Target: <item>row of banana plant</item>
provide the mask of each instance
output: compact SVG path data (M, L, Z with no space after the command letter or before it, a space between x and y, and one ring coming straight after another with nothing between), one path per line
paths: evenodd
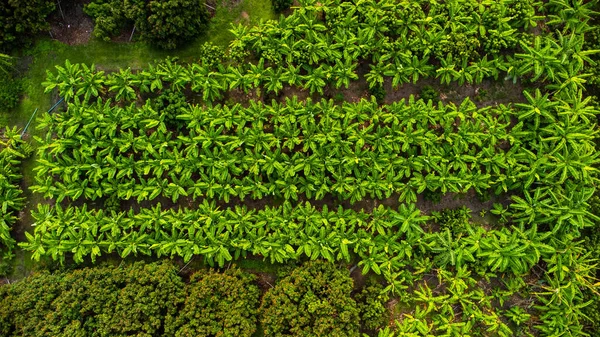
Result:
M385 106L369 101L338 106L329 101L304 102L288 99L286 104L251 103L249 107L233 106L200 107L191 105L173 116L154 110L149 103L140 109L133 106L123 108L100 102L90 105L72 103L66 113L44 116L39 126L47 128L47 136L40 143L35 191L60 201L64 199L115 197L122 199L150 200L160 196L171 198L175 203L181 196L217 198L228 202L232 197L260 199L267 195L297 200L300 194L319 199L331 195L354 202L367 197L382 199L398 193L400 201L415 202L418 194L426 190L443 193L493 190L497 193L529 187L533 184L558 183L594 184L594 166L598 161L593 142L594 127L587 123L596 111L584 101L558 104L538 91L534 94L525 93L530 101L512 108L503 107L478 109L467 99L459 107L452 104L438 106L412 99ZM183 121L188 125L178 132L171 131L173 121ZM574 101L580 94L560 95ZM510 126L513 117L522 121ZM540 118L550 119L540 124Z
M16 241L11 236L12 225L17 221L17 213L25 206L25 199L19 185L21 181L20 164L23 159L28 156L29 152L27 144L21 140L20 132L15 128L7 128L0 132L0 250L9 256L16 245Z
M218 68L198 64L182 65L168 59L139 72L132 72L129 68L108 74L85 65L66 63L64 67L58 65L56 74L49 71L45 85L47 92L58 89L59 95L69 102L76 97L85 101L94 100L98 97L111 97L117 102L138 102L145 94L162 92L168 89L180 92L189 91L202 93L203 102L211 103L221 101L228 91L234 89L246 92L253 91L279 94L288 85L308 90L310 94L317 93L322 94L328 85L338 88L348 88L351 82L359 79L358 69L360 61L356 59L350 60L331 54L331 64L324 62L309 64L294 64L265 66L265 59L261 57L257 63L249 63L230 61L228 65L219 64ZM531 43L522 43L522 51L511 56L500 55L492 60L485 55L476 61L469 61L448 55L439 61L439 66L431 65L428 56L418 57L390 51L379 56L370 64L371 70L363 76L371 88L382 86L388 78L394 88L410 82L416 83L421 78L435 77L445 84L456 82L460 85L479 83L488 78L512 79L515 83L519 78L548 82L551 88L558 91L568 88L581 89L586 80L581 71L585 64L594 64L589 55L599 52L585 49L583 35L537 36ZM238 32L240 39L249 39L253 36L264 38L264 33L254 35L244 29ZM239 42L240 46L254 45L258 42ZM323 45L324 51L336 51L327 45ZM285 36L290 34L274 33ZM259 25L258 31L264 31ZM346 45L341 50L348 50ZM309 55L316 55L314 50Z
M75 98L87 101L97 97L112 98L117 102L136 102L144 95L163 92L168 89L183 92L188 90L195 93L200 93L204 102L213 103L222 100L230 90L240 90L247 94L254 90L260 95L264 93L280 94L286 86L292 86L314 93L323 94L328 84L338 89L343 87L348 88L351 82L360 79L357 71L358 61L353 63L339 60L333 65L326 64L278 67L274 66L266 66L262 60L257 63L235 63L225 66L221 64L216 68L198 64L182 65L171 60L165 60L140 72L134 72L127 68L107 75L102 71L97 71L94 65L90 66L71 63L67 60L64 66L56 66L56 75L48 70L47 79L44 83L47 92L57 89L60 96L69 101ZM415 65L398 66L384 60L385 65L377 65L366 77L370 87L381 85L386 77L393 78L393 87L423 78L436 76L431 65L422 70ZM482 64L474 63L463 70L438 72L442 82L447 84L451 81L464 82L461 78L467 78L467 83L479 83L485 78L498 77L499 69L492 71L486 70L491 63L484 59ZM504 62L500 69L510 69L510 63ZM447 65L453 69L456 65ZM495 63L502 62L498 58Z
M468 71L464 66L465 73L473 72L474 78L489 77L498 72L498 63L504 62L499 53L516 48L521 39L527 40L526 32L544 19L544 15L537 15L542 6L534 1L507 1L487 2L465 1L418 1L402 2L383 0L349 1L333 0L321 1L305 0L291 15L250 28L239 25L232 30L237 39L231 44L233 49L251 50L255 56L277 65L318 64L356 64L360 60L371 60L373 69L394 78L394 82L403 81L436 74L433 63L450 59L466 62L474 61Z
M552 1L545 5L538 1L422 1L400 2L383 0L349 1L335 0L321 1L307 0L301 2L302 6L291 15L250 28L240 25L231 30L237 38L231 44L232 51L251 50L255 58L284 68L295 69L300 65L306 65L307 74L323 84L329 79L338 87L357 77L356 70L361 61L369 62L370 70L365 77L371 88L383 85L388 78L394 87L428 77L439 78L441 83L480 83L487 78L527 78L533 81L542 80L562 83L576 77L584 62L593 63L589 55L598 51L585 50L582 31L589 30L587 23L592 13L589 4L571 4L567 1ZM528 33L541 22L549 27L561 29L554 34L535 35Z
M231 196L259 198L269 194L296 200L299 192L320 199L330 193L355 201L362 199L368 193L379 198L388 197L393 193L402 193L402 200L415 201L416 193L426 189L448 191L465 191L473 187L478 190L488 188L500 180L505 191L516 175L515 168L508 169L515 174L509 177L500 170L508 168L507 157L518 161L519 155L499 148L498 143L516 141L508 129L510 117L508 109L478 110L468 101L459 107L452 105L438 107L412 100L380 108L374 101L336 106L327 101L317 103L288 100L287 105L253 103L248 109L240 106L207 108L192 106L174 117L188 123L187 130L176 134L168 130L166 116L146 105L143 109L114 107L99 103L92 106L72 104L65 114L47 115L40 125L48 127L47 135L39 148L38 183L34 190L61 201L65 197L74 200L80 197L92 198L116 195L123 199L136 198L141 201L163 195L176 201L180 196L219 198L228 201ZM462 125L458 132L454 131L455 125ZM529 169L529 162L521 167Z
M32 253L35 260L45 256L62 261L70 255L78 263L88 256L93 260L104 253L115 252L123 257L134 254L181 257L187 262L195 255L202 255L208 263L222 266L227 262L250 254L262 256L272 262L282 262L305 258L350 261L357 258L364 274L372 270L391 279L390 288L399 284L394 275L404 275L401 270L418 260L422 263L429 257L433 262L429 267L445 268L477 265L492 272L510 272L516 275L524 274L543 257L549 256L555 250L546 243L552 232L538 232L537 226L505 228L489 230L467 224L465 233L437 232L424 231L428 217L421 214L414 204L403 204L396 210L381 205L369 212L340 208L331 210L326 206L319 210L308 202L294 206L289 201L281 205L257 210L239 206L221 209L213 202L204 201L197 209L163 210L160 204L150 209L117 213L100 210L89 210L85 207L67 207L42 205L34 212L35 230L21 246Z

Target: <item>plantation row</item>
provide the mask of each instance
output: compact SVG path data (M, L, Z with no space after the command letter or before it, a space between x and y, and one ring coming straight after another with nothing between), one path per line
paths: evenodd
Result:
M247 93L252 90L278 94L287 85L323 94L326 86L345 87L359 79L360 64L369 64L370 70L363 76L371 89L381 88L388 79L394 88L424 78L438 78L441 83L476 84L486 79L517 79L548 82L552 90L582 89L587 76L580 73L586 63L593 63L590 56L598 51L584 48L584 37L577 29L589 29L587 7L583 5L568 18L562 18L564 2L549 2L550 12L546 25L561 29L554 36L549 34L534 37L529 33L515 33L524 28L529 29L545 17L535 15L538 4L531 1L497 2L486 4L453 1L441 4L427 1L418 2L364 1L358 4L336 0L302 7L278 21L269 21L251 28L241 25L231 31L236 35L228 54L208 46L200 62L184 66L168 60L136 73L126 68L108 75L91 67L68 63L55 74L49 74L45 90L59 89L59 95L69 101L76 96L87 101L94 97L114 97L116 101L133 102L148 93L160 93L166 90L200 92L205 103L222 100L227 90L238 89ZM484 41L488 47L481 47L478 41ZM252 50L252 55L247 58L247 50Z
M12 129L8 128L0 131L0 251L10 256L11 252L15 247L16 241L11 237L10 233L13 225L17 219L17 213L24 207L25 199L19 186L20 181L22 177L20 173L20 163L22 159L27 157L30 153L28 145L22 141L19 133L16 128Z
M553 253L554 249L546 244L551 233L537 233L537 226L485 231L480 227L469 227L464 236L453 237L449 230L438 233L425 233L423 228L428 218L412 205L403 205L396 211L381 205L370 213L340 208L336 211L325 207L320 211L309 203L293 207L288 203L278 207L268 207L258 211L239 206L221 211L214 203L204 202L197 210L162 210L159 205L152 209L141 209L139 213L114 213L74 207L67 208L43 206L33 213L36 223L34 235L28 235L28 242L20 245L32 253L35 260L47 255L60 260L72 254L76 262L82 262L84 257L90 256L93 261L103 253L117 252L123 258L131 254L181 256L186 262L195 255L202 255L211 266L216 262L221 267L227 262L250 254L262 256L274 262L283 262L302 258L351 261L353 254L358 256L364 274L371 270L389 277L411 263L412 258L422 260L423 254L432 254L436 267L457 266L472 263L488 267L493 272L512 271L515 275L525 274L541 257Z
M359 79L358 71L359 61L343 61L336 55L332 55L333 66L326 63L310 65L265 66L263 59L255 64L232 61L225 68L220 60L217 66L194 64L184 66L170 60L164 61L141 72L134 73L128 68L107 75L102 71L96 71L94 66L89 67L67 62L64 67L57 66L57 74L49 73L45 84L47 93L57 87L60 96L69 101L76 97L87 100L97 97L113 98L118 102L135 102L142 94L161 93L171 90L177 92L189 91L202 93L202 99L206 102L215 102L223 99L228 90L239 89L247 93L255 89L260 96L260 91L279 94L286 85L308 90L310 94L316 93L323 94L326 86L331 85L337 88L348 87L351 82ZM592 62L589 56L597 51L584 50L582 35L572 35L555 40L551 37L537 38L531 46L522 42L527 53L515 54L515 59L501 56L491 62L485 57L479 60L467 63L465 59L452 59L451 55L441 61L441 66L437 67L429 64L428 57L420 58L413 56L405 61L393 61L391 54L379 57L379 60L365 76L370 88L380 88L389 77L394 88L406 83L415 83L422 78L439 78L441 83L448 84L452 82L475 84L480 83L485 79L511 78L516 82L517 78L550 81L552 88L559 91L569 88L582 90L585 77L579 74L585 63ZM331 46L323 45L324 50L331 51Z
M399 56L390 63L414 55L419 59L430 55L441 60L448 55L459 59L475 60L486 54L495 55L518 46L518 41L527 37L526 32L546 17L536 14L543 10L539 3L532 1L478 2L474 1L456 1L440 2L427 0L404 2L368 0L364 1L350 1L330 0L319 2L309 0L301 2L301 7L277 22L269 21L257 27L245 28L238 26L240 33L233 46L242 48L246 46L273 63L306 63L310 64L339 59L373 58L374 62L384 55Z
M576 74L583 65L583 60L589 61L590 52L582 50L584 39L579 33L589 28L588 21L592 13L587 4L578 3L572 6L568 1L551 1L545 5L536 1L503 1L491 2L463 1L417 1L403 2L370 0L357 2L336 0L318 2L307 0L291 15L250 28L240 25L232 31L237 38L231 44L232 54L236 55L250 49L254 57L291 69L298 65L306 66L310 76L317 78L331 67L339 70L321 80L332 79L338 88L357 66L357 61L364 60L370 63L370 70L366 76L370 88L381 87L388 77L394 87L425 77L438 77L441 83L479 83L485 78L496 78L506 72L508 79L527 78L554 81L563 76L562 71ZM556 37L545 35L533 37L533 30L540 22L553 30L560 29ZM578 63L578 69L571 68Z
M398 193L400 201L415 202L418 194L426 190L443 193L493 190L496 194L529 186L533 183L591 183L590 171L597 160L592 150L593 128L581 121L580 110L591 114L595 111L580 104L574 107L568 104L558 106L537 92L529 104L520 104L513 110L505 107L477 109L468 99L458 107L452 104L435 106L411 99L386 106L364 100L356 104L333 105L331 101L303 102L288 99L285 105L253 103L246 109L240 106L204 108L189 106L175 110L154 110L149 103L142 108L113 106L99 102L92 105L71 104L65 113L45 116L40 125L47 128L47 135L40 143L35 191L58 201L109 197L123 199L151 200L161 196L177 201L182 196L214 198L227 201L232 197L260 199L267 195L297 200L302 193L308 198L321 199L328 195L354 202L367 197L382 199ZM527 119L535 109L553 123L540 125L539 115L531 126ZM510 127L513 115L524 121Z

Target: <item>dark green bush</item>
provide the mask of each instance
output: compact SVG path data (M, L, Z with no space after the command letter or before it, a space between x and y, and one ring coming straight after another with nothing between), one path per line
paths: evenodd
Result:
M274 12L280 13L290 8L293 3L293 0L271 0L273 8L276 11Z
M121 268L107 267L98 267L53 274L46 272L32 276L12 285L0 287L0 337L77 336L251 336L255 329L259 291L252 283L254 278L234 268L223 274L212 272L204 272L194 275L190 284L186 285L178 274L178 269L170 263L158 263L146 264L139 262L133 265Z
M214 68L223 63L225 58L225 51L223 47L215 45L209 42L203 44L199 49L197 53L198 63L204 66L210 67Z
M0 52L7 52L15 48L25 46L29 41L31 36L38 33L49 29L49 25L45 18L55 9L55 1L45 0L0 0Z
M127 22L127 19L125 15L123 5L119 4L112 0L95 0L84 7L85 13L95 19L94 31L93 32L95 36L109 42L110 38L119 34L124 26Z
M214 336L249 337L256 331L256 318L259 301L260 291L254 283L254 276L235 268L229 269L224 273L208 272L199 272L193 275L189 284L186 288L184 308L179 311L177 318L170 323L165 331L169 335L179 337Z
M593 332L600 331L600 296L589 289L584 291L585 301L591 301L590 305L584 308L583 313L590 319L584 323L586 323L586 329L589 334L594 336ZM596 258L600 257L600 223L595 221L595 225L593 227L587 228L583 235L585 239L584 245L583 245L592 257ZM600 198L597 193L590 200L590 212L600 217ZM600 278L600 268L596 268L596 278ZM596 286L596 292L600 291Z
M373 278L369 278L366 284L359 294L355 298L358 304L363 328L370 330L377 330L383 328L387 323L389 318L389 314L385 306L386 303L389 299L389 295L383 292L384 287Z
M171 128L179 130L183 129L186 125L185 121L175 118L180 114L182 109L188 106L185 95L181 92L169 88L164 91L157 97L151 101L153 105L154 109L161 112L165 117L166 124Z
M386 94L386 92L383 86L376 86L372 88L369 88L369 94L375 98L377 102L377 103L382 104L385 98Z
M423 192L423 195L424 199L435 203L439 203L441 200L443 196L443 192L442 192L438 190L434 191L427 189Z
M173 49L185 42L201 34L209 18L204 0L170 0L166 1L154 0L133 0L124 2L119 0L96 0L85 6L85 12L95 19L95 36L107 40L118 34L127 23L135 25L136 30L143 40L164 49Z
M432 86L426 85L421 90L419 95L421 99L422 99L426 102L430 101L431 99L433 103L436 103L440 101L440 92L435 89Z
M288 276L279 281L276 286L264 295L260 310L262 327L266 336L295 336L299 337L318 336L358 336L360 324L358 305L352 298L353 282L347 270L341 270L329 263L319 261L309 262L296 269Z
M22 92L23 88L21 80L10 77L0 79L0 112L4 112L16 107L18 105Z
M88 268L67 273L50 274L44 273L28 278L11 286L0 307L0 322L3 322L2 336L133 336L158 336L164 328L164 317L177 314L177 307L183 300L183 282L177 275L174 266L168 263L160 264L149 264L137 263L127 268Z
M470 222L471 218L471 209L465 206L461 206L463 207L453 209L447 208L441 211L433 211L432 216L435 222L439 224L442 231L447 228L453 233L466 233L467 226Z

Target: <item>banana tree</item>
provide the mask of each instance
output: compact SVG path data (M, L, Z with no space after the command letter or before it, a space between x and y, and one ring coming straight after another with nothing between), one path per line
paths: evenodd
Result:
M138 81L134 79L134 76L131 71L131 68L125 68L127 69L122 69L117 73L113 73L109 75L106 81L107 85L109 85L109 91L116 91L117 93L115 97L116 101L133 101L137 98L137 94L135 88L138 83Z
M535 96L526 90L522 92L528 102L527 104L523 103L518 103L514 105L519 108L515 111L519 120L524 120L528 122L532 120L534 129L540 128L541 122L545 123L553 123L555 119L554 107L559 103L550 99L547 93L542 95L541 90L537 89L535 91Z
M448 54L446 58L440 60L441 65L436 71L436 78L440 78L440 82L447 85L451 82L460 78L461 74L457 69L456 71L457 65L453 59L452 54Z
M335 64L331 69L335 83L335 87L339 88L343 85L347 89L349 85L352 80L358 80L358 75L354 72L358 65L356 62L353 62L349 59L341 60L336 58Z
M318 66L320 67L315 68L308 66L305 67L307 74L301 77L304 81L304 88L309 90L310 94L317 92L320 94L323 94L323 90L331 76L329 68L324 65Z
M550 37L544 37L536 36L534 40L533 47L524 42L520 41L521 46L525 53L516 53L515 55L517 59L522 61L522 65L518 69L518 76L534 75L533 76L530 81L536 81L541 78L545 80L556 81L556 73L562 69L563 65L559 58L560 46Z

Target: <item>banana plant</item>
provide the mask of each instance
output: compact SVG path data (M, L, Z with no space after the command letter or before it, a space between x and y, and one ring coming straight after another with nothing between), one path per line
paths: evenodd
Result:
M135 89L138 83L131 71L131 68L125 68L127 69L122 69L117 73L113 73L108 76L106 83L109 87L108 91L116 91L115 100L120 101L134 101L137 97Z

